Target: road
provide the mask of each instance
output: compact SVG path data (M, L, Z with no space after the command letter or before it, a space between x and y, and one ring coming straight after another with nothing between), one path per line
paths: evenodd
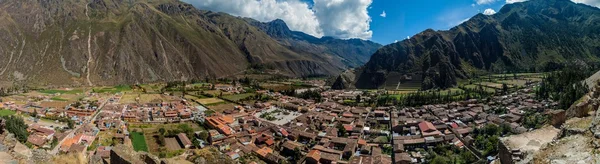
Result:
M53 150L48 153L55 156L58 152L61 145L68 139L74 137L75 132L79 131L80 128L88 125L96 119L96 118L99 114L101 110L106 104L110 99L114 98L115 95L114 95L109 98L106 99L98 108L98 110L96 110L91 119L86 120L84 124L75 128L76 129L71 130L67 136L61 140Z

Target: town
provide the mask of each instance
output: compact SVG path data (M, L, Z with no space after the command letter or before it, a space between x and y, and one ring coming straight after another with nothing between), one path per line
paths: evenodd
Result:
M308 164L325 163L348 163L352 164L377 163L420 163L449 162L443 158L450 157L462 160L461 163L489 162L498 161L498 144L500 137L528 132L549 125L560 126L567 119L565 110L558 109L559 103L549 99L538 99L534 88L539 87L538 75L515 75L508 81L506 76L498 77L505 82L512 82L509 89L506 83L487 83L466 84L467 88L491 88L496 93L486 97L466 99L436 104L406 106L395 100L387 101L395 91L379 90L331 90L324 80L305 80L271 81L257 83L247 79L194 82L172 82L165 84L153 84L92 88L66 88L32 91L2 98L0 114L6 118L23 118L23 134L16 133L14 137L20 142L12 146L17 156L10 156L0 150L0 157L15 160L25 159L42 151L50 155L81 154L84 161L116 161L113 156L126 147L138 152L146 152L163 159L173 159L177 163L192 162L202 156L202 151L217 152L227 161L243 163L304 163ZM444 92L460 93L460 89L452 89ZM515 161L523 157L515 156ZM461 96L452 93L446 95Z

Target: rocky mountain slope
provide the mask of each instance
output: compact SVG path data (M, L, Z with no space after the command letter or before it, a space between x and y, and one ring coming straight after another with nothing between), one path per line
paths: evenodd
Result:
M210 77L217 78L243 73L247 69L256 67L265 68L286 76L334 75L351 66L350 62L342 62L345 56L338 55L327 51L300 51L270 36L261 29L248 23L247 20L226 14L199 10L188 4L174 0L0 0L0 67L0 80L41 85L110 85L126 83L141 83ZM344 55L365 57L374 52L353 51L357 53L344 53ZM346 42L334 39L334 42Z
M331 54L340 57L345 65L352 67L358 67L363 65L368 61L372 54L382 47L380 44L365 40L357 39L342 40L329 37L318 38L304 33L290 30L284 21L278 19L267 23L260 22L250 19L245 19L251 24L262 30L273 38L277 40L282 44L297 52L324 54Z
M478 14L467 21L447 31L435 31L430 29L422 32L407 40L385 46L377 51L363 68L356 71L356 80L348 83L360 88L377 88L387 83L397 84L398 79L421 80L423 89L440 88L446 88L456 85L457 79L468 78L474 71L482 71L497 72L514 70L527 71L542 70L567 61L580 60L588 62L599 62L600 48L600 9L582 4L576 4L568 0L531 0L521 3L507 4L498 13L491 15ZM402 76L408 78L400 78L395 76ZM419 79L409 77L423 77ZM338 84L345 83L341 80Z

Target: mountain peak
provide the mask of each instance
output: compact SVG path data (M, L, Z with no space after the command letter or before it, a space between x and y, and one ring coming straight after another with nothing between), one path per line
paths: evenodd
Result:
M496 14L489 16L481 14L477 14L466 22L446 31L436 31L428 29L412 37L410 41L404 41L385 46L376 52L362 70L356 83L357 88L379 88L391 83L395 87L398 81L391 81L399 78L394 76L417 76L422 84L422 89L441 88L447 88L457 84L455 79L466 78L475 71L503 72L508 70L516 71L544 70L548 65L557 64L570 60L597 61L597 54L600 54L600 30L600 17L600 9L594 8L567 0L530 0L522 3L507 4Z

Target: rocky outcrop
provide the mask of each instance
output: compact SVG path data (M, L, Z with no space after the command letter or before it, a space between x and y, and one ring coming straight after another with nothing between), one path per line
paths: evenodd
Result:
M144 152L137 152L132 149L132 148L122 144L116 146L111 149L110 156L110 163L129 164L161 164L161 160L157 157L148 153Z

